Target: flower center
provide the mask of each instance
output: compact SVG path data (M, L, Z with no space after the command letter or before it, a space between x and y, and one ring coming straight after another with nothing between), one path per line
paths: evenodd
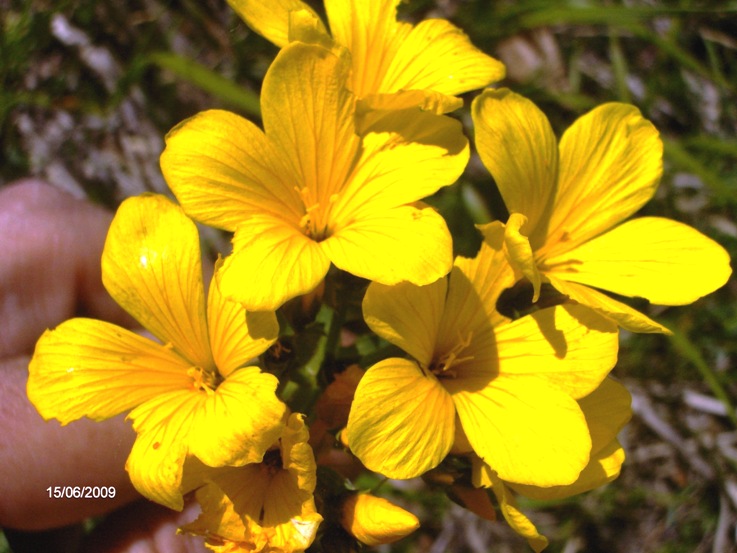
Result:
M194 390L202 391L208 394L214 393L218 386L223 380L217 371L208 370L201 367L196 366L188 369L187 373L193 380L192 386Z
M323 240L329 236L329 214L331 205L336 202L338 198L338 194L332 194L328 199L319 198L315 192L308 187L299 188L295 187L301 198L305 208L305 213L300 221L300 227L305 235L318 242Z
M265 453L261 464L262 470L270 479L283 469L283 465L280 448L275 448L269 450Z
M278 474L283 470L283 464L281 451L281 447L279 446L268 450L264 455L259 467L261 475L268 483ZM261 526L264 522L265 512L265 504L262 504L259 514L258 522ZM267 484L267 489L269 485Z
M457 340L449 351L435 359L431 364L430 370L437 378L455 378L457 375L456 371L452 369L452 367L473 359L473 355L460 356L471 343L473 332L469 331L465 338L459 333Z

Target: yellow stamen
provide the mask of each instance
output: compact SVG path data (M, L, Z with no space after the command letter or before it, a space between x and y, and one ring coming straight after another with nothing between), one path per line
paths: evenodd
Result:
M207 395L214 393L221 379L217 373L195 366L188 369L187 374L193 379L192 387L196 390L203 390Z
M430 369L438 377L454 378L457 374L451 367L473 359L473 355L468 355L464 357L460 356L463 352L471 343L473 333L470 330L465 338L459 332L458 339L451 350L432 363Z
M300 220L299 224L303 231L307 236L319 241L324 238L327 230L326 212L322 209L319 201L312 193L309 187L299 188L295 187L300 196L305 207L305 214ZM328 200L328 205L337 200L337 195L333 194Z
M563 272L574 273L578 272L578 266L582 265L581 260L571 259L566 260L557 262L558 263L551 263L544 261L540 262L539 266L542 271L554 271Z

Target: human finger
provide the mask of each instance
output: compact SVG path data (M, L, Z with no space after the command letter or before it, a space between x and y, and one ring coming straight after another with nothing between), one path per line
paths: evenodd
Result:
M0 444L0 526L26 530L38 530L66 525L108 512L139 497L131 484L124 467L135 436L130 424L121 416L100 423L84 419L62 427L57 421L44 421L30 403L26 395L28 357L18 357L0 362L0 426L2 437Z
M202 553L206 551L203 540L199 537L177 534L177 529L196 518L199 509L195 503L188 504L182 512L173 511L145 500L131 504L107 517L86 539L81 553Z
M0 335L0 358L23 353L31 353L36 340L44 330L76 315L86 315L129 326L135 323L108 295L101 282L100 257L112 214L98 206L75 198L41 181L25 180L0 189L0 248L4 258L0 266L0 320L2 324Z

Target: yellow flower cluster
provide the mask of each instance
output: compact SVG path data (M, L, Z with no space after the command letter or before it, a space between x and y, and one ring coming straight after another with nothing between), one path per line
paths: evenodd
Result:
M618 327L641 332L668 332L663 326L600 290L668 305L685 305L723 285L730 274L728 255L721 247L689 226L653 216L624 221L653 196L661 174L662 145L656 129L631 105L608 103L577 119L558 143L545 116L528 100L509 90L487 88L472 103L476 150L498 186L510 218L479 226L484 241L475 258L452 257L452 237L442 216L420 201L459 179L469 159L469 143L458 120L446 115L463 105L457 96L503 79L503 65L474 47L463 32L443 19L412 24L397 21L397 0L324 0L330 29L300 0L228 0L250 27L282 48L265 75L261 96L263 128L233 113L213 109L186 120L168 134L160 166L178 204L158 194L130 198L121 205L110 228L101 263L106 290L150 333L148 338L105 322L81 318L71 319L40 337L30 365L28 395L43 417L67 423L85 416L99 421L126 411L138 435L126 465L133 483L144 496L177 510L191 492L203 511L181 531L202 536L214 552L350 551L357 540L370 546L397 540L419 527L419 519L402 508L344 483L362 467L397 480L431 475L480 516L494 518L493 497L507 522L539 552L548 542L515 504L515 494L550 500L588 491L617 477L625 455L616 435L631 415L629 393L608 375L617 361ZM231 252L218 262L206 292L196 221L233 233ZM503 293L521 281L530 282L534 304L546 287L554 299L515 319L497 306ZM356 295L366 340L375 346L366 356L341 333Z

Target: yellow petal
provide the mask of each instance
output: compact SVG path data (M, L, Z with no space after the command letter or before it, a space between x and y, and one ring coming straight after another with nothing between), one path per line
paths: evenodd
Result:
M286 415L286 407L274 394L279 381L273 375L261 372L258 367L245 367L231 373L213 392L208 392L196 412L192 413L193 420L189 438L190 452L208 466L237 466L261 461L264 453L281 435Z
M239 228L233 239L233 253L226 258L221 269L217 274L221 293L243 304L245 308L251 311L275 310L287 300L315 289L327 273L330 261L318 244L293 227L274 217L254 215L247 224Z
M315 44L330 49L336 46L332 38L327 32L320 18L311 9L303 9L289 12L289 27L288 38L289 42L293 42L297 41L309 44Z
M355 133L354 113L355 109L353 96L345 86L350 69L348 57L335 50L312 44L292 43L281 50L264 78L261 95L263 122L266 135L277 144L284 157L292 166L298 180L290 185L300 190L307 209L312 209L324 214L328 211L331 196L340 191L353 167L360 148L360 139Z
M548 279L555 288L574 301L591 308L613 320L622 327L633 332L658 333L671 334L668 329L632 308L588 286L566 281L549 274Z
M353 493L343 503L341 509L341 524L346 531L364 544L373 547L378 545L392 543L403 538L419 528L420 524L416 516L383 498L377 497L367 493Z
M655 304L672 305L686 305L724 285L731 274L729 255L720 245L689 226L668 219L653 217L644 217L626 222L558 257L547 259L551 273L560 278L611 291L624 296L645 298Z
M424 373L413 361L393 358L378 363L367 371L357 388L346 431L346 436L350 449L370 470L377 471L391 478L413 478L438 465L450 450L453 443L455 411L450 397L432 373Z
M280 47L285 46L289 40L289 15L291 11L308 10L319 22L319 19L315 13L306 3L299 0L228 0L228 4L244 21L250 27L268 40Z
M381 83L381 92L395 92L400 90L421 89L430 89L444 94L455 95L481 88L504 78L506 69L501 62L485 54L473 46L465 33L446 20L438 19L429 19L419 23L403 39L393 58Z
M472 110L475 132L475 141L480 157L494 179L510 213L520 213L528 219L526 236L530 236L533 250L539 248L545 241L547 215L555 193L558 175L558 155L556 138L546 117L531 101L506 89L485 91L473 101Z
M129 416L138 435L127 461L126 468L133 484L140 493L151 500L176 510L183 509L183 494L191 490L183 489L183 468L188 450L189 433L193 420L192 414L204 399L204 393L191 389L177 391L158 395L132 411Z
M264 498L262 527L270 533L269 544L276 550L282 550L288 553L304 551L313 541L322 518L316 511L313 495L316 484L316 464L312 450L308 443L309 432L304 423L304 415L295 413L290 416L281 439L281 456L283 468L271 480L268 492Z
M584 416L577 402L566 393L542 379L525 375L491 376L470 378L460 375L456 378L443 380L443 384L451 395L465 432L475 452L505 480L541 486L564 485L575 481L588 462L591 448L591 441Z
M127 330L105 322L90 319L76 318L64 322L55 329L45 332L39 340L29 366L28 397L45 419L57 418L63 425L85 416L95 420L102 420L126 411L156 396L173 391L191 388L192 380L186 373L189 363L169 349Z
M390 64L401 44L405 40L411 29L410 24L396 22L396 6L400 0L375 0L368 2L361 0L325 0L325 6L332 34L336 41L351 51L352 65L351 83L353 92L360 98L373 93L394 91L381 89L381 82Z
M415 108L439 115L451 112L463 107L463 99L430 90L405 90L394 93L374 94L366 96L357 102L357 113L362 115L370 112L383 111L387 112Z
M208 324L213 355L217 369L223 377L227 377L232 371L242 366L268 349L278 336L279 328L275 313L271 311L263 311L247 313L241 304L226 299L221 293L217 278L213 278L210 286L208 300Z
M492 363L496 366L498 359L493 323L500 318L496 316L489 317L488 312L494 309L494 304L487 305L476 286L483 287L478 281L472 282L458 265L458 259L450 277L444 312L438 329L433 358L435 369L450 370L453 374L463 370L467 364L485 364ZM493 281L492 274L488 280Z
M271 449L263 463L251 464L236 468L226 467L210 470L207 484L198 490L196 496L202 507L202 513L196 521L184 527L183 531L207 536L209 545L227 545L229 551L253 551L272 550L287 553L303 552L313 541L322 518L316 511L312 493L316 482L316 467L313 454L307 442L309 434L304 424L302 415L293 414L284 428L279 449Z
M363 317L371 330L391 343L401 348L417 360L421 366L428 367L432 359L443 314L448 280L441 278L435 282L422 287L407 283L402 283L392 286L372 283L365 294L363 302Z
M316 485L316 466L313 452L308 442L310 436L309 431L305 423L305 415L293 412L289 417L281 439L282 461L283 467L293 475L299 489L303 492L313 493Z
M483 231L484 240L475 258L471 259L460 257L455 258L455 266L464 274L484 308L488 324L494 327L508 320L496 310L496 305L501 293L515 283L514 271L510 263L504 246L505 228L501 222L497 221L478 227ZM460 308L451 306L454 302L459 301L463 294L454 291L455 271L451 274L451 292L448 299L448 313L457 312ZM466 285L462 285L460 292Z
M530 520L519 508L511 491L499 477L486 467L489 478L492 485L492 489L497 498L500 508L505 519L512 529L527 540L531 548L537 553L542 551L548 546L548 540L538 532L535 526Z
M316 536L318 528L323 519L321 515L315 510L314 502L310 494L310 507L305 508L304 502L295 501L293 479L289 478L286 472L282 472L273 479L265 501L263 526L269 536L269 544L274 547L266 550L281 551L288 553L302 553L311 545Z
M252 550L261 550L267 543L267 539L256 525L270 484L270 479L263 477L263 468L261 464L253 464L240 467L223 467L206 471L207 480L196 492L195 497L201 508L201 512L197 519L181 528L183 532L215 538L219 543L229 541L244 545L244 551L249 551L245 544L250 545Z
M166 146L160 161L163 174L169 186L187 213L200 222L232 232L247 220L251 213L269 213L298 223L303 214L303 206L295 185L296 176L281 153L257 126L236 114L220 110L209 110L198 114L179 124L166 135Z
M102 277L104 285L113 298L142 324L148 330L163 342L171 345L194 365L205 367L212 366L205 311L205 301L198 232L193 222L183 214L183 210L162 195L145 195L126 199L119 208L109 230L102 257Z
M573 484L566 486L538 487L515 484L508 485L517 492L532 499L545 500L559 500L586 492L602 486L612 481L618 477L625 458L625 452L617 440L613 440L604 447L593 453L589 463Z
M580 118L564 133L560 143L559 182L550 220L545 257L554 257L573 248L611 228L638 210L654 195L662 172L662 143L654 126L632 105L610 103L598 107Z
M496 337L499 359L499 370L502 375L533 376L543 379L575 398L585 397L596 389L616 363L618 348L618 332L616 324L592 310L579 305L567 305L543 309L505 325L496 328ZM468 375L473 374L469 368Z
M475 259L456 258L455 265L450 275L444 310L438 331L433 359L435 370L442 369L451 377L476 367L481 368L485 376L497 370L499 362L495 327L509 321L496 310L497 299L504 289L514 283L514 272L508 261L499 239L493 246L483 243Z
M320 244L321 248L337 267L360 277L386 284L394 284L405 281L420 285L428 284L447 274L452 266L452 240L443 218L430 207L403 206L377 213L373 213L340 229L336 233Z
M482 87L503 77L505 72L502 64L475 48L461 30L444 20L427 20L414 27L408 24L395 21L397 0L384 0L369 2L354 0L347 2L327 0L325 5L334 38L350 50L353 62L352 85L354 93L360 98L380 93L392 93L414 89L435 91L444 95L454 95Z
M472 465L471 481L473 486L479 488L490 488L494 485L495 477L498 482L498 475L495 474L492 468L479 457L473 454L470 458Z
M375 112L365 118L362 124L363 150L349 183L336 199L331 209L334 224L338 227L382 210L407 204L431 195L442 187L454 183L464 170L469 156L468 142L463 134L461 125L454 119L415 109Z
M505 226L504 243L510 263L533 285L533 294L532 303L536 302L539 298L542 281L527 232L529 225L527 225L527 218L523 215L519 213L512 213L509 218Z
M495 312L497 299L503 290L512 286L525 269L530 279L542 279L531 256L531 249L529 241L525 235L519 232L519 228L525 224L525 217L520 214L515 214L510 217L511 224L506 225L498 221L477 225L478 230L484 235L482 246L474 260L463 265L458 259L456 264L463 267L463 271L468 274L477 290L486 290L484 303L490 305ZM502 317L497 312L493 317Z
M592 440L591 460L573 484L566 486L541 487L512 484L512 488L523 495L536 499L561 499L585 492L601 486L617 478L625 458L624 450L616 439L617 434L632 415L630 394L622 385L607 377L594 392L579 400L579 404L583 410Z
M597 452L612 443L621 429L630 419L632 415L631 402L631 396L625 387L611 378L606 378L597 389L585 397L580 399L579 403L585 415L592 439L592 452Z

